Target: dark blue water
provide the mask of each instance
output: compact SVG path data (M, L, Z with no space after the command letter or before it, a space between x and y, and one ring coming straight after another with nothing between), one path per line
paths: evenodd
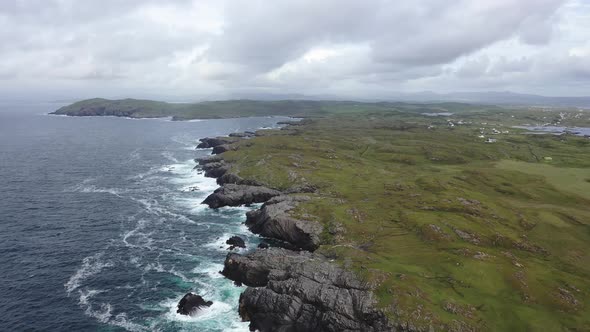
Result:
M245 208L228 208L212 211L199 204L216 187L214 179L204 178L194 167L193 158L206 155L211 151L194 149L198 138L272 126L282 118L258 118L176 122L161 120L135 120L109 117L79 118L43 115L61 105L0 105L0 330L38 330L61 331L71 330L132 331L214 331L247 330L245 323L240 322L236 310L240 289L218 274L227 251L223 243L231 235L241 235L248 239L249 248L255 248L257 241L243 226ZM175 314L176 304L186 291L194 291L213 301L215 305L190 318Z

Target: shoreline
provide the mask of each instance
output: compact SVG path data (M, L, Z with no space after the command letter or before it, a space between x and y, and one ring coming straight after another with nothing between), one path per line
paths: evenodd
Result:
M236 150L235 143L257 137L257 133L238 133L227 137L203 138L197 148L213 148L212 155L197 159L195 168L200 168L206 177L215 178L219 187L201 203L215 209L224 206L238 206L262 203L261 207L246 213L246 225L250 231L264 239L256 249L246 254L239 254L231 251L227 254L221 274L238 285L249 286L240 296L238 311L243 321L250 321L250 330L271 331L283 329L339 331L346 330L381 331L395 330L382 311L376 308L376 300L370 285L359 278L352 272L336 264L325 256L313 252L321 246L322 225L315 221L294 219L289 213L300 202L313 199L306 194L317 192L315 188L291 188L283 191L266 187L255 181L243 178L231 172L231 164L223 158L223 152ZM292 120L276 123L286 125L280 129L303 124Z

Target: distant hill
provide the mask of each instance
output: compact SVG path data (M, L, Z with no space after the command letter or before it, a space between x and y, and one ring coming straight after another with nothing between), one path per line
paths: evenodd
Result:
M523 94L506 91L472 92L453 92L444 94L427 91L425 92L402 94L393 97L397 100L410 101L414 102L419 101L426 101L435 102L448 101L474 103L481 103L501 105L518 105L562 107L575 107L590 108L590 97L553 97L530 94Z
M429 91L406 93L391 92L389 96L366 98L354 98L355 100L365 102L386 101L392 102L399 101L415 103L460 102L468 103L504 105L525 106L573 107L590 108L590 96L576 97L554 97L531 94L525 94L506 91L459 92L440 93ZM231 98L236 99L275 100L312 100L316 101L329 100L348 100L338 95L313 95L291 94L253 94L230 95Z
M494 106L447 102L437 103L370 102L344 101L288 100L265 101L255 100L242 100L210 101L195 103L171 103L156 101L132 99L111 100L107 99L96 98L80 101L63 107L50 114L74 116L112 116L136 118L151 118L170 117L174 120L203 119L260 116L277 116L304 117L323 116L329 114L338 114L362 111L402 111L432 113L451 111L457 113L470 110L478 110L494 108Z

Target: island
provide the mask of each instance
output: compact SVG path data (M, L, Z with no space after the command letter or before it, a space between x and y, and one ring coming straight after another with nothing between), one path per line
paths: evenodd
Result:
M99 102L93 107L91 102L64 107L55 114L145 117L170 116L178 119L266 115L303 116L303 121L289 122L282 128L234 136L201 139L200 148L211 148L213 156L196 160L207 176L216 178L220 187L203 202L213 208L263 202L260 208L247 213L246 226L268 242L249 254L228 253L222 273L234 282L248 286L240 298L239 315L251 323L251 330L396 331L465 331L590 330L590 138L572 132L533 134L526 127L540 126L589 127L590 111L574 108L508 107L454 103L432 103L428 104L292 101L273 102L241 101L212 102L179 106L155 103L144 107L134 102Z

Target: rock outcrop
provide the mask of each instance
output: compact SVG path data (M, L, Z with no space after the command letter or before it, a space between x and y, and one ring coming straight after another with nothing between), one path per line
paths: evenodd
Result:
M196 147L199 148L214 148L218 146L226 144L230 144L236 141L236 139L235 138L227 137L216 137L212 138L203 138L198 141L202 142Z
M198 158L195 159L195 162L202 166L210 163L219 162L223 161L223 157L218 155L209 155L209 156Z
M269 331L394 331L383 312L375 308L372 290L352 273L337 266L319 254L313 253L320 245L320 237L324 227L314 220L302 220L292 217L289 213L300 203L311 198L295 194L317 192L317 187L306 184L291 188L283 192L262 186L257 181L244 179L231 171L231 167L219 154L236 148L232 143L255 135L247 134L233 134L228 138L211 138L201 139L200 148L213 148L211 157L196 159L206 176L216 178L221 187L216 190L202 202L212 208L266 202L261 208L247 213L246 226L254 233L259 234L278 247L272 247L266 242L261 243L257 250L246 255L231 253L227 255L222 274L237 284L249 286L240 297L239 312L243 320L250 321L250 330ZM245 247L244 240L234 235L226 243L231 245L230 249Z
M226 184L217 189L201 203L206 204L211 208L217 208L225 206L231 206L248 205L248 204L265 202L273 197L280 195L280 191L260 186L239 185L233 184Z
M250 321L250 330L269 331L393 331L386 317L374 307L375 301L369 286L362 282L353 274L340 268L322 256L307 252L298 252L277 248L269 248L246 255L228 254L222 273L233 281L250 286L240 297L239 310L242 319Z
M229 169L229 165L225 163L226 162L222 160L220 161L207 163L201 166L204 172L206 177L218 178L225 174Z
M214 147L213 146L212 154L217 155L215 154L220 154L225 152L230 151L234 149L230 144L221 144L223 145L218 145Z
M298 202L304 201L309 199L309 197L303 196L279 196L269 200L263 205L261 209L248 212L247 215L246 225L253 233L287 242L296 247L305 250L313 251L319 247L320 243L320 238L323 228L318 222L307 220L301 220L291 217L288 212L294 208Z
M228 249L232 250L238 247L240 248L244 248L246 247L245 242L241 237L237 236L231 236L226 242L226 244L230 245L230 248Z
M235 174L228 170L228 171L219 177L217 177L217 184L221 185L228 184L236 184L245 185L258 186L262 186L262 185L259 181L249 179L245 179Z
M189 292L180 300L177 306L177 313L184 315L193 315L202 308L211 306L214 303L211 301L206 301L200 296Z

